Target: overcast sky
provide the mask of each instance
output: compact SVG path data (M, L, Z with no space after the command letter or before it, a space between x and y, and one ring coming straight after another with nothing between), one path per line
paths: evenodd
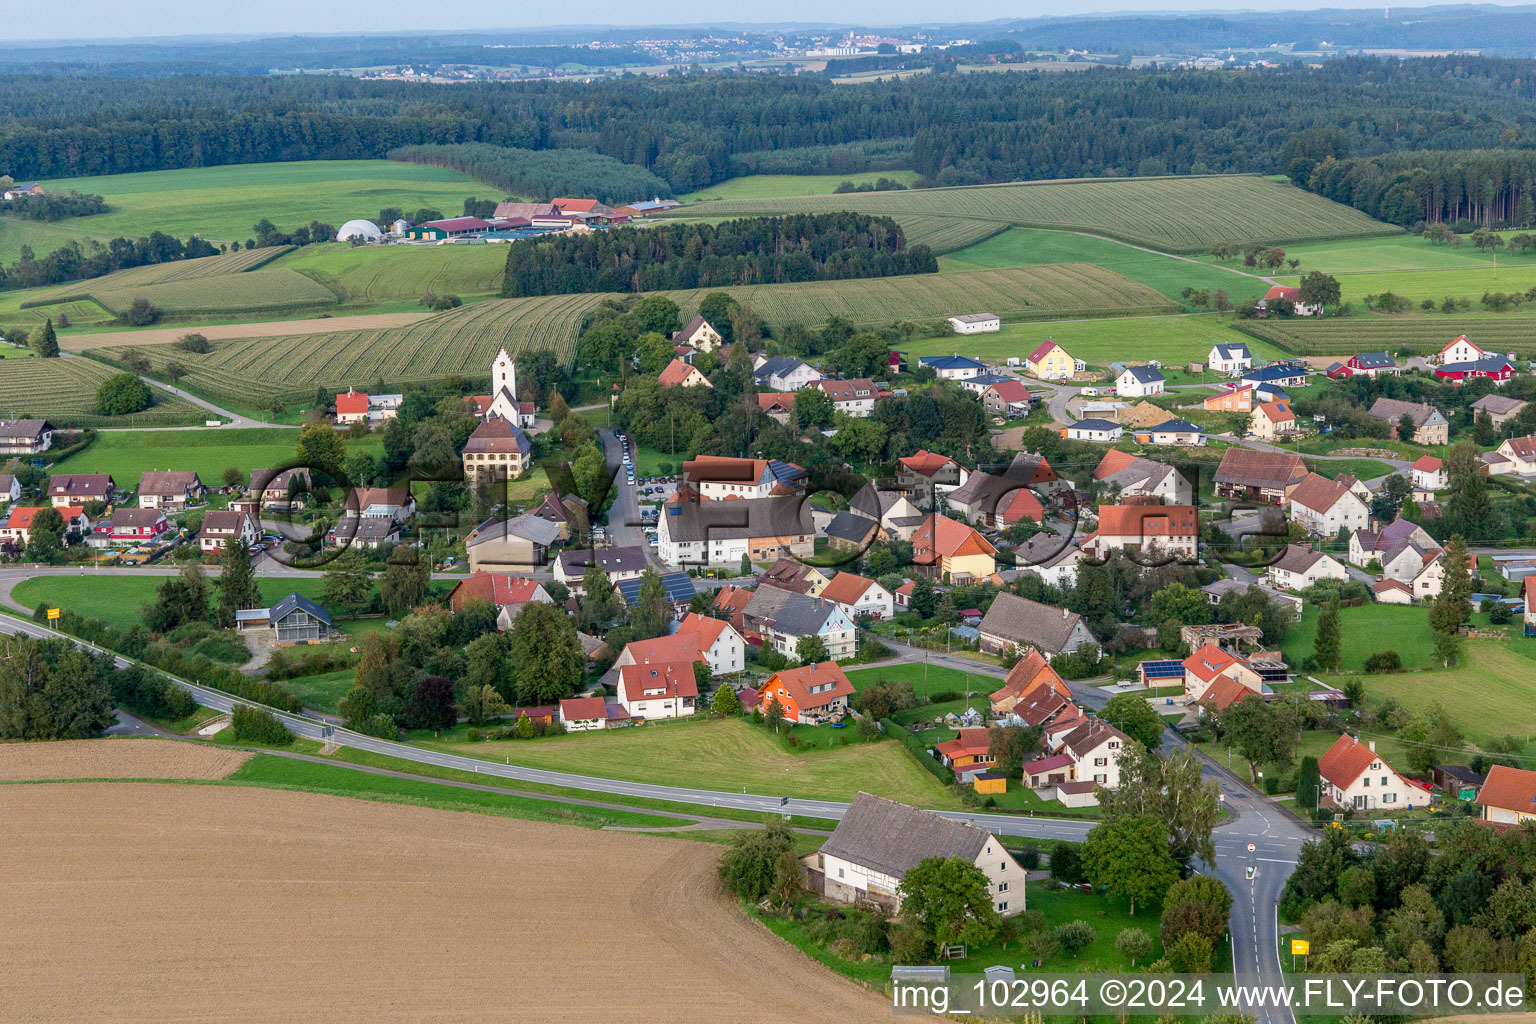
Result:
M1112 11L1186 9L1174 0L1069 0L1024 4L1002 0L969 0L940 7L918 0L778 0L773 4L695 0L654 0L644 4L628 0L581 0L567 4L506 3L487 0L445 0L429 5L401 0L270 0L260 3L236 3L202 0L152 0L148 3L125 3L120 0L63 0L50 4L19 4L7 10L3 36L12 40L114 38L203 34L341 33L541 27L555 24L630 25L772 20L875 24L919 23L940 14L946 21L983 20ZM1240 4L1222 5L1222 9L1302 10L1320 7L1381 7L1379 0L1328 0L1324 3L1289 0L1245 0ZM1190 0L1188 10L1211 10L1218 5Z

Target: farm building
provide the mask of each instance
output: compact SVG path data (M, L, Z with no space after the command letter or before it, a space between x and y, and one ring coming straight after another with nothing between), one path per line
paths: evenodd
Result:
M1469 361L1443 364L1435 368L1435 376L1460 384L1472 379L1485 378L1502 385L1515 375L1517 368L1514 362L1502 356L1488 356Z
M350 388L347 393L338 393L335 400L336 410L336 422L341 425L363 422L375 426L396 416L403 398L402 394L367 395Z
M1271 306L1277 306L1282 303L1289 303L1293 314L1297 316L1313 316L1321 313L1322 309L1320 304L1304 302L1300 288L1276 285L1271 287L1264 297L1258 301L1258 308L1265 313L1271 312Z
M1226 450L1212 479L1217 497L1280 504L1287 500L1294 489L1309 474L1304 461L1299 455L1282 452L1263 452L1234 447Z
M1488 353L1470 341L1466 335L1460 335L1447 345L1434 357L1429 361L1441 364L1450 364L1471 362L1485 357Z
M490 230L492 226L489 222L478 217L467 216L434 221L430 221L410 227L405 236L412 241L443 241L463 237L478 235Z
M983 653L999 653L1011 646L1022 650L1033 646L1048 656L1073 652L1086 643L1094 643L1094 638L1079 614L1032 601L1004 591L997 595L980 624L980 648Z
M989 313L975 313L948 317L947 322L956 334L973 334L999 331L1001 326L1000 319L997 315Z
M240 610L236 612L236 628L243 633L270 629L273 638L278 644L319 642L330 639L334 633L329 612L314 602L296 593L290 593L269 608Z
M476 527L465 540L471 573L484 569L499 571L539 569L545 565L549 547L557 541L559 527L540 518L524 514L509 520L489 520Z
M384 234L377 225L371 221L364 219L353 219L343 224L335 236L335 240L339 242L347 242L356 239L367 242L380 241Z

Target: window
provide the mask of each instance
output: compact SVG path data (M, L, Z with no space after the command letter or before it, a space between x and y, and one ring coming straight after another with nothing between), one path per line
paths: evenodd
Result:
M838 870L838 877L843 878L845 874L845 870L840 867Z
M1385 804L1396 802L1396 793L1385 793L1382 798L1382 802Z
M1385 787L1389 786L1389 780L1387 776L1381 776L1381 786Z
M997 892L1001 894L1008 891L1009 883L1007 882L1001 882L997 884Z
M1362 783L1363 787L1370 787L1371 781L1368 776L1363 778Z
M1107 775L1102 773L1094 775L1093 780L1096 783L1103 784L1107 784Z
M996 908L998 912L1006 912L1009 905L1007 901L1001 901L996 904Z

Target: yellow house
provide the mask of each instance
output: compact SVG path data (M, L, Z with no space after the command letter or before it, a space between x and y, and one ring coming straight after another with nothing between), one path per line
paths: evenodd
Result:
M979 533L967 525L937 514L930 514L913 536L913 563L919 572L947 583L961 583L996 578L996 549Z
M1043 379L1064 379L1072 377L1077 371L1076 361L1065 349L1053 341L1047 340L1025 358L1025 369L1034 376Z
M1283 435L1295 432L1297 428L1296 417L1286 401L1275 401L1255 405L1252 412L1250 430L1255 437L1268 441L1272 441Z

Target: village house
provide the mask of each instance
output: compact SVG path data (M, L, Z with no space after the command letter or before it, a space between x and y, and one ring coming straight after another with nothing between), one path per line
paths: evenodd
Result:
M597 731L608 727L608 705L603 697L562 698L558 707L558 719L566 732Z
M1265 452L1236 447L1226 449L1213 477L1214 490L1218 498L1236 499L1241 501L1283 504L1308 473L1304 460L1298 455L1282 452Z
M1159 369L1148 365L1126 367L1118 376L1115 383L1116 393L1122 397L1152 397L1166 393L1165 378Z
M387 420L395 418L404 396L400 394L372 395L361 393L349 388L348 392L336 394L336 424L348 425L361 422L375 427Z
M1348 561L1363 569L1373 561L1385 559L1390 552L1415 545L1427 550L1438 546L1423 528L1409 521L1399 518L1378 531L1363 529L1355 531L1350 535Z
M819 597L830 579L818 569L796 559L780 557L759 576L759 584L777 587L781 589L814 597Z
M143 474L138 485L139 505L144 508L160 509L166 511L182 511L205 496L206 489L195 471L151 471Z
M947 356L924 356L919 358L919 367L931 368L939 380L960 381L987 372L986 365L979 360L954 354Z
M872 415L879 391L872 381L866 378L848 379L823 379L813 382L811 386L819 388L832 400L834 411L858 418L866 418Z
M955 334L974 334L999 331L1001 326L1000 319L997 315L989 313L976 313L951 316L946 321Z
M603 571L611 586L625 580L640 580L648 564L644 549L637 546L619 546L610 548L561 550L555 557L551 568L553 578L567 587L574 596L584 596L583 586L584 576L588 568L595 564Z
M923 516L921 509L900 490L881 490L872 481L859 490L849 501L848 514L878 523L882 536L908 541L922 524Z
M681 570L659 573L659 579L667 601L673 608L675 614L681 614L687 611L698 592L688 572ZM645 581L637 578L618 581L614 585L630 610L640 606L640 593Z
M470 572L493 570L532 570L541 568L546 564L548 551L558 538L558 526L533 516L524 514L510 519L493 519L479 525L465 540Z
M987 876L989 896L998 915L1015 916L1025 909L1025 871L1005 848L987 831L936 814L859 792L820 851L803 857L808 890L844 904L878 903L894 916L901 906L900 885L906 873L929 858L957 858L976 866Z
M1120 777L1120 759L1131 742L1125 734L1113 726L1097 718L1089 718L1061 739L1059 750L1071 756L1076 767L1074 781L1086 781L1108 789L1118 788Z
M1207 364L1211 371L1225 374L1232 376L1251 368L1253 364L1253 357L1246 344L1241 342L1226 344L1215 344L1208 353Z
M14 506L9 509L5 525L0 531L0 539L7 540L23 548L30 540L33 520L42 507ZM65 522L65 537L84 537L91 528L91 522L82 507L58 507L58 511Z
M1522 583L1522 598L1524 603L1523 614L1524 627L1523 631L1525 636L1536 636L1536 575L1526 576Z
M1322 782L1320 806L1351 808L1358 811L1397 810L1429 806L1431 798L1427 791L1415 785L1399 774L1376 753L1374 739L1365 745L1345 733L1319 760L1318 767Z
M836 603L770 587L759 587L751 595L742 610L742 624L747 633L756 635L767 645L789 658L796 658L799 639L806 636L819 636L831 660L842 660L854 657L857 651L857 634L854 620Z
M1466 335L1460 335L1447 345L1435 356L1430 358L1430 363L1449 364L1473 362L1488 355L1483 349L1470 341Z
M1191 505L1168 505L1134 504L1098 506L1098 527L1081 541L1080 548L1085 556L1103 559L1113 550L1125 550L1137 556L1192 559L1198 554L1199 521L1196 509Z
M1334 379L1346 379L1358 375L1373 379L1379 375L1400 376L1403 371L1388 352L1370 352L1356 354L1344 362L1335 362L1325 371L1327 376Z
M1254 406L1254 386L1250 384L1240 384L1225 387L1219 393L1203 400L1202 406L1205 411L1236 412L1251 412Z
M980 765L995 765L995 758L990 753L989 735L987 728L962 728L954 738L938 743L934 748L942 764L954 770Z
M1026 599L1008 592L999 592L979 625L979 646L982 653L999 654L1011 647L1021 650L1032 647L1049 657L1073 652L1083 645L1096 642L1079 614Z
M1273 285L1257 305L1261 311L1268 313L1272 304L1279 302L1290 303L1293 315L1301 317L1319 315L1322 311L1321 304L1304 302L1300 287Z
M935 497L961 485L968 479L969 471L952 457L921 449L912 455L899 458L896 470L896 488L905 491L918 506L927 506Z
M1020 572L1033 575L1054 586L1069 587L1076 583L1078 565L1084 555L1070 538L1064 538L1040 532L1009 551L1015 567L1004 571L1001 575L1005 582L1011 582Z
M1062 430L1063 436L1069 439L1105 443L1112 443L1119 440L1123 432L1122 426L1117 422L1096 418L1088 418L1069 425Z
M657 378L661 387L668 388L676 386L683 387L693 387L700 386L712 389L712 384L700 369L689 363L675 357L664 369Z
M996 578L996 548L974 528L933 512L913 534L913 566L917 572L941 582L955 584Z
M1259 404L1252 410L1249 433L1262 440L1272 442L1297 430L1297 419L1288 402L1280 401Z
M991 693L989 699L994 714L1001 716L1017 714L1030 724L1039 726L1071 701L1071 691L1038 648L1031 646L1025 652L1009 671L1005 677L1003 686ZM1031 705L1050 708L1049 712L1042 714L1038 721L1031 721L1023 714L1023 709Z
M1289 544L1277 560L1268 566L1268 577L1271 585L1290 590L1304 590L1324 579L1347 580L1349 575L1345 567L1330 556L1304 545Z
M1503 356L1488 356L1467 362L1447 363L1436 367L1434 372L1437 377L1459 385L1469 380L1483 378L1489 379L1497 386L1501 386L1517 374L1517 366L1513 361Z
M854 688L835 659L791 669L780 670L768 678L758 690L760 709L765 711L776 698L783 709L785 720L793 724L813 725L837 719L847 712Z
M1506 423L1519 415L1528 403L1522 400L1494 394L1489 394L1478 399L1470 406L1474 418L1482 414L1486 413L1495 428L1501 428Z
M1277 388L1292 388L1308 386L1306 369L1300 364L1277 362L1262 367L1252 368L1241 373L1240 379L1243 384L1251 385L1256 390L1256 397L1262 398Z
M1442 459L1425 454L1410 465L1411 482L1414 490L1432 495L1448 486L1448 478Z
M517 614L529 603L553 603L550 594L536 581L504 573L479 571L454 584L448 595L448 607L457 614L476 601L488 605L495 611L498 631L510 629Z
M792 496L747 498L733 501L667 501L657 525L657 555L668 565L739 565L743 556L758 562L789 555L803 559L814 555L814 526L810 504Z
M1193 491L1191 484L1175 467L1114 449L1109 449L1094 470L1093 479L1105 487L1106 491L1124 498L1135 497L1157 498L1166 505L1186 505L1191 503Z
M1203 698L1209 688L1221 678L1229 678L1255 694L1263 694L1265 686L1264 678L1249 660L1208 643L1198 649L1183 661L1185 693L1189 701L1198 702Z
M788 425L793 409L794 393L770 393L760 393L756 396L761 411L770 418L781 425Z
M1431 405L1381 397L1376 399L1368 411L1368 416L1391 424L1391 436L1400 440L1411 440L1400 436L1400 426L1405 416L1410 417L1414 426L1411 441L1424 446L1448 444L1449 424L1445 417Z
M112 494L116 487L115 480L108 474L56 474L47 478L47 491L52 507L59 508L82 506L91 502L110 503Z
M1070 379L1078 370L1077 362L1062 346L1051 340L1047 340L1043 342L1024 359L1024 369L1030 374L1040 379L1049 380Z
M375 550L384 546L398 544L401 538L400 524L392 517L343 517L327 532L326 541L332 546L351 546L369 550Z
M670 338L675 344L684 345L701 352L711 352L719 348L723 341L722 335L706 320L701 316L695 315L683 329L672 334Z
M220 554L229 542L242 542L249 547L257 543L260 536L250 516L245 512L233 510L210 510L204 514L198 536L199 549L206 556Z
M1011 378L1006 378L1001 381L990 383L981 394L981 399L984 410L990 415L1011 418L1027 415L1033 401L1033 396L1024 382Z
M808 475L802 467L775 459L744 458L720 456L702 456L682 462L682 478L675 502L686 501L684 490L704 501L762 498L803 492Z
M473 431L464 446L461 458L464 476L473 486L480 487L497 480L511 480L520 476L532 466L532 444L524 432L515 422L496 416L488 416Z
M238 610L235 614L237 632L269 631L273 640L280 645L328 641L334 634L329 612L311 600L296 593L290 593L268 608Z
M1334 480L1309 472L1290 494L1288 505L1288 517L1314 534L1325 538L1335 536L1341 529L1351 531L1364 529L1369 521L1369 509L1352 488L1353 478L1343 476Z
M23 455L38 454L50 448L53 440L54 427L49 421L41 419L0 419L0 455Z
M22 492L19 478L12 474L0 473L0 504L19 500Z
M875 581L851 572L840 572L821 590L820 597L839 606L847 616L856 622L863 616L886 621L893 617L894 611L893 594Z
M1199 446L1205 443L1203 428L1184 419L1174 417L1147 428L1138 428L1133 431L1133 436L1139 443L1166 446Z
M1536 474L1536 435L1527 435L1520 437L1508 438L1501 442L1493 454L1499 457L1499 461L1491 461L1486 454L1483 459L1488 463L1489 475L1502 475L1510 473L1521 475Z
M1045 515L1041 502L1026 481L976 471L971 474L964 485L950 492L944 500L948 508L957 518L988 529L1004 529L1025 520L1042 523Z
M712 674L716 676L738 673L745 669L745 639L729 622L688 611L681 619L673 636L683 638L684 642L691 643L710 667Z
M627 665L618 669L617 692L618 702L632 719L666 719L690 716L696 712L699 694L691 659L683 661Z
M247 494L259 498L259 511L285 512L304 507L311 480L309 472L305 467L286 469L255 469L251 471Z
M163 512L155 508L116 508L107 519L94 527L90 540L91 546L131 546L143 544L150 545L157 543L170 526Z
M1481 821L1490 826L1512 826L1536 819L1536 772L1504 765L1495 765L1490 768L1486 779L1478 791L1476 803L1481 809Z
M807 386L822 378L819 372L802 361L790 356L777 356L770 358L760 358L753 369L758 391L793 392Z
M557 539L562 543L584 535L588 526L588 503L576 493L562 495L557 491L550 491L538 507L531 514L554 524L560 531Z
M367 519L384 518L402 524L411 518L415 511L415 502L408 486L396 487L382 487L352 488L343 504L343 516Z
M881 531L878 522L854 512L845 510L837 513L819 529L821 535L827 539L829 547L833 549L863 551L880 539Z

